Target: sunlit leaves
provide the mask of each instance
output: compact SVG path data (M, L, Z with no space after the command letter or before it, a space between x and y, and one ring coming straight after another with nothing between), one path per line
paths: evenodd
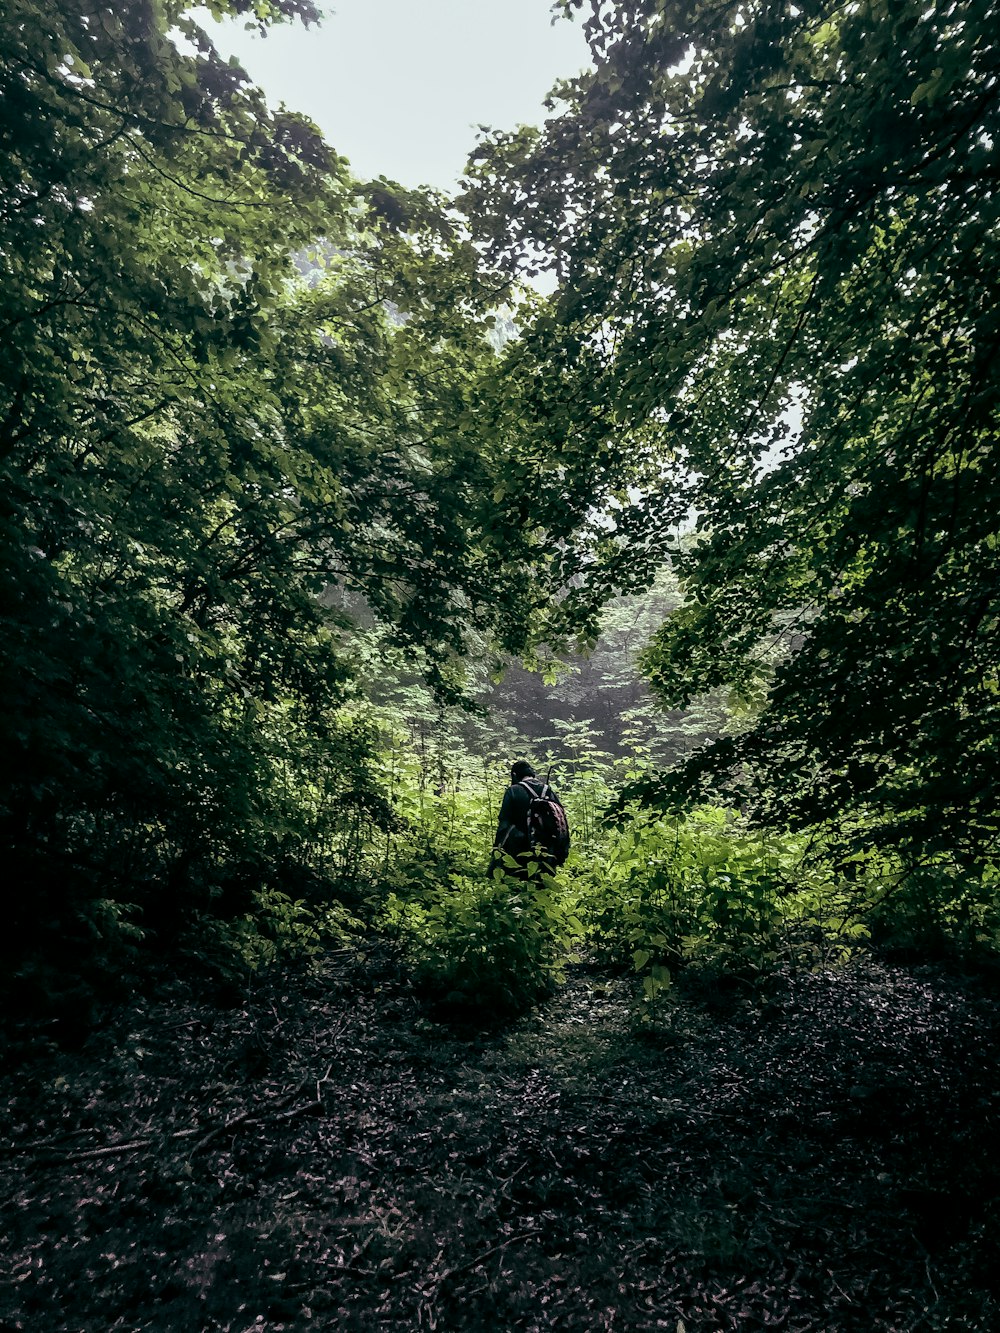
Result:
M757 699L774 672L770 704L746 738L717 747L686 774L694 786L728 766L773 818L841 821L852 837L980 858L996 832L1000 788L994 717L978 683L996 671L997 569L990 537L1000 508L997 466L997 207L992 187L999 136L996 27L980 6L863 3L843 9L660 5L640 0L624 7L594 8L587 23L597 69L564 92L566 103L538 138L482 148L468 190L492 253L512 266L542 254L560 281L550 322L524 338L541 384L576 379L576 395L597 408L586 448L623 469L640 431L681 501L670 508L639 494L632 534L655 532L692 509L702 540L677 562L689 596L646 654L653 681L671 705L718 684Z

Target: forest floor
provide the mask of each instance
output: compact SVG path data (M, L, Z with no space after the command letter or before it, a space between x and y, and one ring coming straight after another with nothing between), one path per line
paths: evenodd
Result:
M667 1001L655 1025L638 1028L631 979L578 966L548 1005L503 1030L463 1033L436 1021L382 958L337 957L260 980L243 1002L224 1008L179 986L117 1009L76 1053L26 1039L0 1081L0 1331L88 1333L291 1330L654 1330L919 1331L1000 1329L1000 1001L986 984L931 968L909 970L864 960L838 972L779 976L762 995L743 999L694 985Z

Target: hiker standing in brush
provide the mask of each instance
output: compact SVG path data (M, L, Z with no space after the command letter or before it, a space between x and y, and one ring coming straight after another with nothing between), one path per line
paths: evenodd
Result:
M569 849L570 839L565 809L548 783L536 777L534 769L527 761L519 760L511 766L511 784L505 792L499 814L498 825L489 872L491 876L498 867L513 878L524 880L535 877L529 871L529 862L536 862L539 868L537 874L550 874L565 861ZM505 864L505 855L514 858L518 864L516 868Z

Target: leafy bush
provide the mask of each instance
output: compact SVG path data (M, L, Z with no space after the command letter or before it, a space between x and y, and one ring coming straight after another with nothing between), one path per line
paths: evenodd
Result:
M383 863L376 876L379 895L398 891L407 894L447 883L455 876L470 877L485 873L492 844L494 825L487 805L476 792L452 791L439 796L410 787L398 792L395 802L397 826L388 834Z
M310 904L273 889L261 888L252 895L251 910L231 922L209 917L198 921L192 933L189 951L210 964L222 975L231 979L263 969L283 959L316 957L324 948L354 944L365 930L365 925L340 903Z
M648 1000L668 983L671 970L693 963L709 964L746 975L755 975L788 961L818 963L845 956L868 931L849 912L848 888L820 859L806 837L752 831L739 816L718 807L702 807L684 818L659 817L632 810L630 821L610 835L603 855L581 876L582 910L590 944L599 958L632 966L642 976Z
M868 915L873 937L884 950L916 957L948 957L965 959L997 953L1000 948L1000 869L990 865L973 874L949 861L941 860L892 874L883 869L884 888Z
M544 877L540 883L516 881L497 871L493 879L460 876L408 899L390 894L379 923L399 939L417 986L450 1011L508 1016L523 1011L547 995L562 974L562 967L573 940L584 928L559 877Z

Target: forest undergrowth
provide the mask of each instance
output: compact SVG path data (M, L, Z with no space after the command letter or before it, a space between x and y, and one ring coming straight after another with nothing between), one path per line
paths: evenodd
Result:
M837 970L782 972L752 990L693 975L658 1002L653 1020L639 1023L640 981L628 972L577 962L547 1004L507 1026L462 1029L437 1021L385 945L271 968L243 996L198 995L180 982L112 1011L76 1053L27 1040L0 1083L1 1114L10 1129L2 1159L0 1327L33 1333L422 1329L739 1330L990 1330L999 1322L996 1137L1000 1095L1000 1009L990 984L936 967L908 969L859 957Z

